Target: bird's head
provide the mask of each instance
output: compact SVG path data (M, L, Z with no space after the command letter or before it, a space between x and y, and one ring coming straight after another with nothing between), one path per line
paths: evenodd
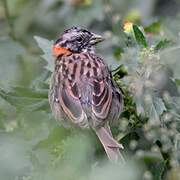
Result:
M91 51L94 49L94 45L102 41L103 41L103 37L87 30L79 27L73 27L71 28L64 31L64 32L57 40L54 44L53 47L53 54L56 56L72 53L79 53L84 52Z

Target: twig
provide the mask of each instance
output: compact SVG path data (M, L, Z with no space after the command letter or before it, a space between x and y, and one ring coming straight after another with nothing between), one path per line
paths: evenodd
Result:
M7 0L3 0L3 4L5 15L6 20L9 27L9 31L11 31L9 33L11 37L15 40L16 40L16 38L14 30L13 23L12 24L11 19L8 7Z

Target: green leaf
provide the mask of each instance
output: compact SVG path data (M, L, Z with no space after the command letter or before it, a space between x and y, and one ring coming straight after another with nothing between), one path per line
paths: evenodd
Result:
M144 28L145 32L152 33L157 34L155 33L159 33L161 26L161 22L159 21L155 21L157 22L154 22L148 26Z
M71 133L68 129L62 128L60 128L59 126L55 128L51 131L50 132L49 136L47 138L40 141L34 146L34 150L38 149L47 148L52 148L54 144L55 145L61 143L61 140L63 140L71 134Z
M139 45L145 48L148 46L147 43L146 37L145 37L143 33L137 25L133 24L133 29L135 37L136 40Z
M166 164L164 160L162 160L158 154L148 153L147 152L142 156L144 157L142 157L144 161L149 167L150 172L152 173L153 179L154 180L161 180L162 178L162 176L166 166Z
M179 109L180 111L180 97L171 97L169 100L172 105L174 106L174 110L177 109ZM180 113L180 112L179 111L179 113Z
M176 85L180 86L180 79L175 79L175 81Z
M168 107L169 112L170 111L173 116L174 120L180 121L180 97L178 96L170 97L172 96L165 96L164 99L165 102L167 107ZM180 131L180 128L179 129Z
M123 54L123 49L119 47L117 49L116 47L113 53L114 56L118 61L121 57L122 52Z
M150 123L155 124L155 123L159 123L159 118L161 114L165 111L166 111L166 107L165 107L164 103L161 98L155 97L157 98L152 99L154 100L150 102L147 106L147 110L149 118Z
M49 88L49 84L47 82L51 74L51 72L49 71L44 71L41 75L37 76L39 77L35 79L32 83L31 87L35 89L39 89L43 90L43 88L46 92Z
M145 92L137 93L137 94L135 93L133 97L136 105L136 110L138 115L141 115L148 118L149 119L149 123L153 125L159 125L160 123L160 117L165 110L166 112L166 108L164 103L161 98L157 97L155 94L151 94L151 93L149 90L148 92L149 88L147 91L148 93L146 94ZM141 86L141 84L136 84L138 87L138 85Z
M17 82L17 81L22 70L19 66L19 57L26 54L26 51L24 47L19 43L7 37L7 38L0 37L0 75L0 82L1 86L2 84L6 86L9 84L12 84L13 82Z
M150 105L149 112L149 117L151 122L152 120L152 123L159 121L159 116L163 113L164 109L165 111L166 109L163 102L160 98L156 98L152 104Z
M125 65L121 65L116 68L117 69L112 70L113 77L119 76L118 77L118 79L123 77L128 74L127 73L127 72L124 66Z
M61 6L63 5L63 1L54 1L56 2L52 2L52 4L50 4L49 8L48 6L48 12L54 11L52 12L57 11L58 11Z
M157 51L164 48L168 45L169 45L170 41L166 39L165 39L163 40L162 40L158 43L157 44L154 49Z
M54 68L54 59L52 53L52 51L53 41L50 41L44 38L36 36L34 36L34 38L38 44L39 48L40 47L44 53L42 56L43 60L44 58L47 63L48 64L44 67L48 70L52 72Z
M158 114L159 115L161 115L165 110L166 112L166 108L163 101L162 100L162 99L157 97L154 101L154 103L156 110Z
M0 96L9 103L17 108L17 109L22 110L22 109L28 111L35 111L42 110L49 111L49 106L48 102L47 91L45 90L36 90L31 88L15 87L14 87L10 89L12 90L7 91L7 90L0 89Z

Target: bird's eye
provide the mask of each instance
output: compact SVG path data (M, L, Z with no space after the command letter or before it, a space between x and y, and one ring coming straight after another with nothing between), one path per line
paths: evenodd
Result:
M83 40L82 37L77 37L76 41L77 40L79 42L81 42Z

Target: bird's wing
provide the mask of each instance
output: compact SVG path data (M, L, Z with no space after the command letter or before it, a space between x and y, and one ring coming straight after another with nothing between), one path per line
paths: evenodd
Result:
M80 101L81 97L81 93L78 86L78 81L76 77L77 76L77 72L79 68L79 64L75 59L71 59L75 57L70 57L66 58L62 58L59 62L59 64L56 64L56 69L53 76L53 81L51 87L54 87L53 92L54 93L50 93L55 97L52 98L56 107L56 109L61 108L63 113L75 124L77 124L81 127L87 127L88 125L87 118L86 114L83 109Z
M93 81L93 85L92 102L92 110L94 114L97 118L103 119L107 118L107 114L108 115L112 100L112 90L108 83L104 78L100 79L96 78Z
M109 71L107 65L103 62L104 61L95 55L91 55L92 60L93 59L92 64L94 65L93 68L94 69L91 77L92 89L92 114L94 121L100 121L105 120L108 116L110 109L112 103L113 91L112 83ZM95 122L94 122L95 124L97 123Z

